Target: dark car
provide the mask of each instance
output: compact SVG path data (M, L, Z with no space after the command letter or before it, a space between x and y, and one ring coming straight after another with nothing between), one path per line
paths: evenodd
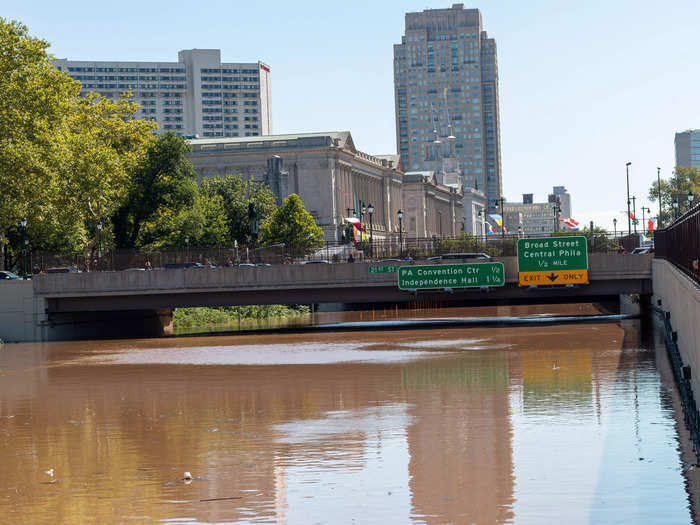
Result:
M0 281L7 280L20 280L20 277L13 273L9 271L0 271Z
M164 267L167 269L181 269L202 268L206 267L202 263L196 262L174 262L172 263L166 263Z
M63 273L79 273L79 271L77 267L73 266L68 266L64 267L55 267L47 268L44 272L48 274Z
M491 258L488 254L482 253L451 253L447 254L441 254L440 257L441 260L491 260Z

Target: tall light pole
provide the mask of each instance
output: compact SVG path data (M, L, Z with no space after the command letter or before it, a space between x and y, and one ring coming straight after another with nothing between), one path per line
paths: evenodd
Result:
M636 197L632 195L633 210L632 214L634 218L632 222L633 222L634 228L634 232L636 235L637 231L637 226L636 207Z
M662 225L661 226L662 208L661 195L660 174L660 167L657 167L657 185L658 195L659 209L658 220L659 224L656 227L660 229Z
M367 211L369 215L370 229L370 257L373 257L373 219L374 207L370 203L367 208Z
M558 227L558 214L561 210L561 209L559 201L557 201L553 206L554 223L554 227L553 232L554 233L557 231Z
M631 234L631 223L630 206L629 183L629 167L631 164L631 162L627 162L626 165L626 169L627 191L627 206L628 228L628 234Z
M692 205L694 198L694 193L693 195L692 191L689 191L687 195L687 201L688 203L687 208L689 211L692 207Z
M617 219L615 218L613 218L614 232L614 238L616 238L616 231Z
M500 205L500 213L502 222L501 225L501 235L503 239L505 236L505 219L503 209L505 198L501 196L500 198L496 199L495 198L495 203Z
M20 222L23 230L22 251L22 275L26 280L26 260L27 244L28 242L26 233L27 219L23 217Z
M674 197L673 201L672 202L672 206L674 210L674 220L676 220L678 219L678 215L679 203L677 197Z
M403 212L402 210L398 210L397 215L398 215L399 227L399 238L400 256L401 260L403 257L402 253L403 251L403 245L402 226Z
M648 213L650 218L651 218L650 208L642 206L644 207L641 208L643 214L642 227L643 232L648 230L645 214L645 210Z

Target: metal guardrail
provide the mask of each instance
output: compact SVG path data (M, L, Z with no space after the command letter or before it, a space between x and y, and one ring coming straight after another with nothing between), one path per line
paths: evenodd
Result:
M329 242L310 252L290 246L280 245L266 247L252 246L219 246L174 248L154 250L137 250L123 249L107 250L100 253L94 250L76 253L54 252L34 252L30 254L30 267L36 272L58 267L63 268L72 267L79 271L115 271L144 268L147 261L153 269L165 267L174 263L198 263L203 265L230 266L241 264L279 264L296 263L308 260L325 260L331 262L348 262L351 253L355 261L394 259L409 259L418 261L448 253L485 253L492 256L517 256L517 239L529 236L519 235L490 235L485 237L464 236L452 237L410 238L399 241L398 237L353 243ZM613 253L624 244L624 236L601 233L588 238L588 253ZM558 232L557 235L584 235L580 232ZM528 237L547 237L551 235L545 234Z
M694 264L694 260L700 265L700 226L700 205L693 208L680 217L664 230L660 230L655 233L655 256L667 260L676 266L697 283L700 284L700 271Z

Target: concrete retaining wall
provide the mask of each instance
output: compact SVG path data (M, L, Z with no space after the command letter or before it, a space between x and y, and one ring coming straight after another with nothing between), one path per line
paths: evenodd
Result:
M652 264L653 286L654 291L653 304L657 306L657 300L661 301L660 309L671 313L671 325L678 335L677 343L683 362L691 367L693 392L695 399L699 399L700 391L700 287L669 262L655 258Z
M0 339L6 342L27 341L37 340L39 337L37 323L37 309L34 303L36 301L33 290L33 281L16 280L0 282Z

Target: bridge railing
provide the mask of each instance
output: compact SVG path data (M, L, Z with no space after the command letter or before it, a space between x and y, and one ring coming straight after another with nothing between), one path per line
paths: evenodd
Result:
M481 237L462 235L455 237L403 238L400 243L398 236L389 238L375 238L371 243L368 235L364 241L355 243L326 242L311 252L292 246L278 245L265 247L253 246L194 246L153 250L133 250L127 249L70 253L58 252L34 252L30 255L33 271L44 271L50 268L73 268L80 271L116 271L144 268L147 261L154 270L178 263L196 263L223 266L242 264L276 264L295 263L307 260L326 260L330 262L347 262L350 255L356 261L410 258L418 261L448 253L485 253L491 256L517 256L517 240L525 235L496 235ZM604 253L615 252L622 240L602 231L587 239L590 253ZM579 232L558 232L557 235L583 235ZM546 237L550 235L544 234L529 237Z
M660 230L655 233L655 257L667 260L683 271L690 277L700 284L700 272L696 266L700 257L700 205L693 208L680 217L664 230Z

